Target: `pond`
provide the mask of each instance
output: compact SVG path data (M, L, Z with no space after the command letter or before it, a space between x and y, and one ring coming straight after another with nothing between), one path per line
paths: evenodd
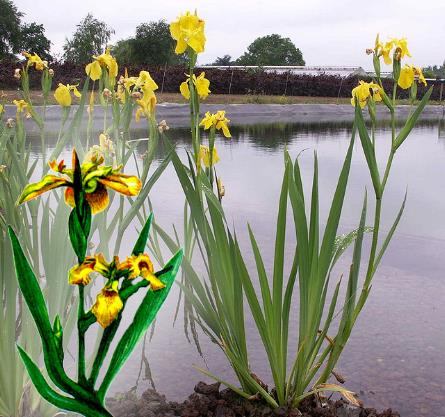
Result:
M443 375L445 371L444 349L445 345L445 279L444 275L445 233L445 137L441 133L439 121L425 121L419 123L396 157L384 200L382 232L388 231L407 192L408 196L405 212L395 236L375 277L371 294L337 369L345 378L347 388L359 393L366 406L397 409L403 417L426 417L445 415L442 405L445 394ZM221 160L217 166L218 175L222 178L226 191L223 203L229 223L234 225L253 270L254 265L247 239L247 221L251 224L269 268L272 266L273 242L278 197L283 170L283 152L286 147L294 159L301 151L300 160L303 178L308 191L312 173L313 151L317 152L319 164L321 219L325 219L341 165L351 137L352 124L348 122L299 124L282 122L278 124L240 125L232 127L233 140L218 139L216 144ZM192 365L207 366L212 373L230 381L235 380L222 352L204 336L200 335L203 358L198 354L195 346L186 340L181 313L173 326L173 319L179 292L176 288L159 314L151 340L145 344L144 351L156 389L172 400L181 400L192 392L194 384L205 379ZM150 195L157 223L171 233L173 223L182 228L184 199L173 168L169 166L154 187ZM343 234L357 227L365 189L373 191L359 141L355 145L349 185L340 230ZM113 385L111 394L131 389L139 380L138 391L148 387L146 368L140 346ZM247 326L252 370L264 380L270 382L265 359L253 321L247 315ZM390 141L390 128L384 124L377 131L377 159L383 163ZM170 129L170 138L179 148L190 149L189 134L185 128ZM349 270L350 254L346 254L335 270L336 279ZM290 336L292 353L297 342L295 328ZM292 309L294 324L298 307L295 302ZM371 204L368 223L372 220ZM37 138L34 150L39 152ZM164 157L160 150L158 162Z

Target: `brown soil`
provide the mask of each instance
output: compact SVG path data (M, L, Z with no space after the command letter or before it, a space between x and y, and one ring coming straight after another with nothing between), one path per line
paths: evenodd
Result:
M229 389L220 390L219 384L207 384L200 382L195 386L194 393L186 400L181 403L167 401L164 396L151 389L144 392L139 399L134 392L127 393L108 400L109 411L116 417L173 417L177 416L184 417L401 417L398 413L389 409L379 413L375 409L358 407L354 407L341 400L336 401L330 400L324 401L323 407L315 397L308 398L301 404L298 410L283 407L273 410L261 401L254 401L243 399Z
M210 94L204 103L209 104L350 104L350 98L298 96L265 95L251 94L241 95L215 94ZM158 103L180 103L185 104L188 102L178 93L158 93L157 96ZM5 91L0 91L0 103L5 104L11 104L14 99L21 98L19 90L7 90ZM31 91L31 99L34 105L39 105L43 104L43 97L41 91ZM48 104L57 104L51 92ZM409 101L401 99L398 104L409 104ZM433 101L428 104L443 104L443 102ZM73 104L78 104L78 99L73 97ZM96 104L100 103L96 96Z

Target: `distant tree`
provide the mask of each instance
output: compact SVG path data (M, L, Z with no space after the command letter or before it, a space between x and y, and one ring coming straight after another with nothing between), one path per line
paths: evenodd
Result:
M246 52L237 60L237 64L242 65L258 65L262 66L267 65L305 65L302 53L293 43L290 38L284 38L277 34L272 34L266 36L260 37L255 40L248 47Z
M124 53L124 56L120 59L129 57L126 54L130 53L131 62L136 64L155 65L175 65L185 63L185 54L177 55L174 51L176 42L171 38L169 26L164 19L141 24L136 27L136 32L135 37L124 41L128 43L121 43L118 52Z
M433 65L435 66L430 66L423 68L423 73L426 78L428 78L445 79L445 61L441 66Z
M236 63L232 58L230 55L227 54L222 57L217 57L215 61L214 61L212 65L219 66L226 66L235 65Z
M84 63L91 61L91 55L101 55L115 30L109 27L106 23L94 18L92 14L88 14L77 26L77 28L71 39L66 38L65 43L63 47L64 51L63 59L66 61Z
M21 27L20 40L19 44L22 51L27 51L31 53L36 53L43 59L49 61L53 60L50 54L51 42L45 35L45 30L43 25L34 22L29 24L23 24Z
M19 12L17 8L11 0L0 0L0 59L11 57L20 50L20 24L23 13Z
M126 64L134 62L133 59L133 51L134 49L133 44L134 38L129 38L120 40L114 45L113 45L111 49L112 55L116 58L119 63Z

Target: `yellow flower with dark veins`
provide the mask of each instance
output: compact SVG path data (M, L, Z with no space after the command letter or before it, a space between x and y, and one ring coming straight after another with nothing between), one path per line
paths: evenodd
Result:
M196 53L200 53L204 51L205 44L206 40L204 30L205 22L196 15L189 12L187 12L183 15L182 15L175 21L170 24L170 32L173 39L177 41L175 52L177 54L181 54L185 52L188 47L192 48Z
M209 168L212 165L216 164L220 159L217 152L216 147L213 147L212 157L212 161L210 161L210 150L208 146L204 145L200 145L199 158L201 160L205 167Z
M72 85L68 84L66 85L59 83L59 84L54 93L54 96L59 105L63 107L67 107L71 106L72 101L71 94L71 90L75 96L79 98L81 97L81 95L77 88L77 85Z
M42 71L46 68L48 68L48 64L47 61L43 61L35 52L33 55L27 52L22 52L22 55L26 57L28 59L27 63L27 67L34 66L36 70Z
M381 87L377 84L372 82L371 83L365 82L361 80L358 86L353 89L352 92L351 105L355 106L357 98L359 104L362 109L368 104L368 100L372 99L373 101L377 102L382 101L381 91Z
M91 280L90 274L94 272L95 258L93 257L86 257L83 263L73 266L69 271L68 276L68 280L70 285L82 285L84 286L89 284Z
M107 68L110 78L114 80L118 74L118 66L117 62L110 52L108 47L105 52L98 56L93 56L94 61L87 65L86 64L85 70L86 74L94 81L100 80L102 73L102 69Z
M112 270L112 264L106 261L104 255L100 253L94 256L90 256L86 257L84 261L80 264L73 266L69 271L68 277L70 285L88 285L91 280L90 273L96 272L100 274L104 277L109 278L111 274ZM118 257L115 257L113 268L115 268L115 265L120 263Z
M231 136L228 126L230 120L225 117L225 111L220 110L216 114L212 114L209 112L206 113L204 118L200 122L199 126L201 126L206 130L210 129L212 126L217 130L221 130L223 134L226 138L230 138Z
M93 214L103 211L109 205L109 199L107 189L108 188L127 196L135 196L139 194L142 185L139 178L121 173L122 166L116 167L102 165L103 159L93 161L84 161L81 166L81 171L82 187L85 193L86 199L91 208ZM39 182L28 184L24 189L18 200L18 204L31 200L50 190L61 187L66 187L65 194L65 199L66 203L73 207L75 206L73 182L73 169L67 169L63 161L60 162L52 161L48 163L52 170L62 175L60 176L49 174L44 176ZM73 161L78 157L73 149Z
M98 323L104 328L107 328L118 316L124 305L119 295L118 288L118 281L114 281L110 284L107 284L101 291L97 296L95 304L92 306L91 311L96 318Z
M407 89L411 87L415 80L419 83L423 83L426 87L427 83L421 68L410 65L406 65L400 70L400 75L398 81L398 85L403 89Z
M210 84L209 80L205 78L205 72L201 72L201 73L197 78L194 74L192 78L196 89L196 91L200 99L206 99L211 92L209 88ZM189 84L190 76L187 76L187 80L181 83L180 88L180 92L185 99L190 100L190 93Z
M119 265L119 270L126 270L130 271L129 279L133 279L140 276L149 281L151 289L155 291L159 290L165 287L165 285L154 273L154 269L153 264L150 258L147 254L141 254L137 255L133 255L127 258L124 262Z

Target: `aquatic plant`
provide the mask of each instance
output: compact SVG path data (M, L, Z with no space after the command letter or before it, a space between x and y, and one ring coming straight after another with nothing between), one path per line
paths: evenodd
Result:
M91 86L88 78L79 92L74 84L59 85L53 93L62 110L59 136L50 156L51 163L46 165L45 105L36 110L29 95L29 77L41 73L45 103L51 91L51 81L55 71L46 64L41 69L29 64L29 60L13 74L22 84L21 98L14 101L17 110L14 118L2 119L3 103L0 109L0 228L2 236L0 247L2 270L0 277L0 288L5 297L0 301L3 323L0 353L6 365L0 368L0 414L19 416L35 412L45 417L57 414L57 409L45 401L39 401L15 348L16 343L25 347L29 356L38 361L42 351L33 321L18 289L10 243L7 238L7 225L11 226L18 237L45 298L52 301L47 305L49 317L59 317L60 323L64 323L62 343L65 352L75 327L76 303L72 285L60 278L67 274L66 266L74 263L74 254L65 225L69 218L69 206L62 204L53 205L53 201L60 202L59 192L53 193L54 199L40 199L16 207L15 203L24 189L23 201L47 190L61 186L65 189L65 199L71 206L75 204L72 172L61 163L54 162L68 144L75 145L80 155L91 161L89 169L84 170L86 197L95 212L103 210L108 203L116 205L117 210L105 211L92 218L90 235L96 234L96 253L106 253L102 263L113 264L105 261L111 251L118 254L123 236L136 217L143 224L148 216L145 206L151 189L169 163L168 155L150 175L150 169L156 155L159 133L154 111L147 119L149 137L144 158L134 158L140 180L129 178L120 172L134 154L137 146L140 150L145 141L131 140L130 125L138 101L131 95L139 95L142 99L148 72L143 71L140 77L128 77L137 81L137 86L124 84L121 76L113 92L105 87L106 76L111 84L107 65L98 83ZM34 176L39 159L35 159L26 141L25 119L32 119L40 129L44 179L33 185L29 184ZM105 111L103 129L96 146L92 126L94 100L97 96L104 109L112 108L111 119ZM85 135L80 126L86 109L89 115L85 147ZM119 200L105 190L113 188L124 192ZM156 286L153 276L143 267L140 272ZM78 268L85 273L93 261L87 256L87 265ZM79 99L77 108L73 108L71 93ZM100 297L94 311L100 315L100 301L108 298ZM85 286L85 297L90 297L91 286ZM127 195L138 194L135 200L130 200ZM125 206L131 202L131 208L125 212ZM75 265L70 276L75 279ZM129 258L127 262L136 262L137 258ZM46 173L51 168L56 174ZM105 315L100 322L107 323ZM68 118L73 110L72 120ZM88 190L88 183L94 187ZM89 249L94 246L90 240ZM97 163L102 160L108 164ZM86 357L86 361L95 359Z
M63 346L63 327L59 316L54 316L52 325L41 288L13 229L9 228L18 283L39 332L42 344L46 370L51 380L65 395L56 391L48 384L39 368L21 346L17 348L34 385L43 398L62 409L77 412L87 416L109 416L104 404L106 393L111 383L155 317L170 291L182 259L182 251L178 252L161 271L155 272L149 256L144 253L152 219L150 215L141 231L130 257L121 263L116 256L108 263L102 254L87 256L92 214L108 206L107 187L128 195L137 195L142 187L139 178L118 173L110 167L103 166L101 160L88 160L80 165L77 154L73 150L72 167L68 170L62 162L50 164L61 176L46 175L40 182L26 186L18 202L22 203L30 200L49 190L59 187L66 187L65 199L73 208L69 217L68 227L70 240L79 263L69 270L69 284L78 286L78 306L77 329L78 336L77 381L73 381L66 373L63 364L65 353ZM118 329L123 310L130 297L146 286L150 286L131 323L118 341L100 386L96 390L95 385L107 354ZM86 375L85 356L85 333L97 321L104 329L90 375ZM94 304L89 310L85 310L85 286L89 284L94 271L106 279L106 283L97 296ZM133 280L140 276L144 278L134 284Z
M54 97L62 109L61 131L48 166L57 174L48 174L44 164L42 181L26 185L38 162L31 164L25 149L23 117L32 118L39 127L43 150L45 146L45 108L51 89L54 71L36 55L26 54L27 64L14 72L22 85L22 99L15 100L16 118L1 124L0 147L10 147L9 157L14 158L10 130L14 125L20 138L18 153L26 163L19 165L15 180L24 190L18 200L20 204L53 189L64 188L66 201L72 209L70 215L57 193L57 212L65 210L69 228L62 234L59 223L44 227L40 237L52 242L42 250L47 265L52 261L49 247L69 239L78 261L65 269L69 283L78 289L77 331L78 335L77 381L68 376L64 368L65 349L72 322L58 314L60 310L44 302L52 285L43 286L40 279L39 229L30 227L25 215L22 224L8 221L19 213L11 206L11 196L2 197L9 217L2 217L2 227L12 224L9 230L18 283L40 335L47 374L58 390L51 387L37 364L39 354L26 315L20 316L19 324L27 326L18 339L15 334L16 310L8 311L8 349L15 340L28 350L18 349L33 383L43 397L58 407L91 416L106 416L105 395L113 379L153 319L168 294L182 259L181 245L185 248L181 286L187 297L184 304L193 338L198 342L195 325L199 326L224 352L242 387L221 380L202 368L203 373L224 383L243 397L264 400L272 406L288 405L297 407L304 397L326 391L337 391L350 401L356 403L353 393L341 385L328 381L332 374L341 383L335 367L370 292L374 275L402 216L405 200L385 240L379 237L383 198L395 153L408 136L433 92L429 89L398 133L395 111L398 86L407 91L414 105L419 87L424 88L425 80L420 69L412 65L401 67L401 59L410 56L405 39L393 39L384 44L377 39L372 53L376 76L374 80L362 80L353 90L351 102L355 107L355 119L352 137L338 180L324 230L320 226L318 176L318 161L315 154L311 196L305 194L298 160L285 153L283 178L280 197L271 276L250 226L249 233L257 271L249 271L235 232L228 226L222 204L225 188L215 168L219 158L215 143L219 134L230 139L229 121L224 111L200 115L200 102L210 95L214 84L210 71L195 74L197 57L205 48L205 22L195 13L186 13L171 24L171 31L178 53L188 52L189 70L185 80L181 72L174 81L178 90L190 103L192 147L185 165L173 148L151 176L149 172L156 150L159 136L169 128L165 122L158 125L155 117L158 85L147 71L141 69L138 76L129 76L127 71L118 79L119 65L108 50L93 59L84 70L87 76L82 89L66 80L55 89ZM158 226L153 240L156 258L163 258L156 240L158 234L176 255L157 273L145 250L153 216L139 215L139 208L144 210L150 190L171 159L186 197L184 212L184 246L175 232L175 241ZM337 236L347 187L354 143L358 132L372 180L375 197L374 223L366 228L368 200L366 192L357 229L343 236ZM251 368L245 328L245 299L255 322L267 357L274 385L271 390ZM391 112L392 144L382 179L375 156L376 104L382 102ZM130 141L129 127L134 113L137 121L146 118L149 135L147 150L137 177L122 174L121 170L132 156L139 141ZM150 285L132 323L117 344L104 378L97 389L99 374L121 321L122 313L130 296ZM135 217L141 222L142 229L131 255L123 262L106 254L112 236L117 236L113 253L118 254L124 232ZM104 329L90 372L87 376L85 334L96 321ZM44 102L43 114L36 112L30 97L29 68L41 73ZM348 247L353 244L352 263L343 293L341 280L333 280L333 267ZM104 125L98 144L93 145L92 113L97 99L104 110ZM88 310L84 304L93 273L105 277L105 284ZM71 169L55 159L71 140L84 161L81 165L75 151ZM299 301L299 340L289 341L292 306ZM393 63L392 98L387 95L388 82L380 77L381 60ZM365 274L360 274L364 235L370 234L372 241ZM208 279L202 279L193 267L194 248L199 248ZM294 256L285 256L286 232L292 226L295 233ZM89 112L86 149L81 142L80 123L85 109ZM109 218L107 208L115 198L106 188L121 192L115 213ZM248 82L273 79L281 86L284 77L260 73ZM96 230L101 239L95 253L88 254L90 238ZM8 287L8 306L15 299L16 289L2 279L2 289ZM80 100L68 129L64 130L72 107L73 95ZM38 212L32 201L29 205L33 226L37 226ZM43 211L46 224L53 217L47 201ZM3 245L1 255L11 263L11 249ZM362 112L368 110L371 121L369 133ZM286 224L289 202L294 225ZM201 129L208 131L208 144L202 142ZM17 379L17 386L26 385L22 372ZM291 346L295 347L294 360L288 359ZM129 197L137 197L125 213ZM284 274L286 265L292 265L289 275ZM16 393L6 392L11 397L15 401ZM258 280L260 295L254 288ZM8 372L18 369L10 366ZM107 118L111 111L111 124Z
M398 84L403 88L410 87L412 103L416 97L417 82L425 81L417 69L412 77L400 72L402 58L409 55L405 40L393 40L383 46L377 41L373 54L377 77L374 81L362 81L353 89L351 102L355 109L354 125L351 139L337 183L324 229L320 227L318 172L318 161L315 153L311 195L305 194L298 157L293 161L286 150L284 172L279 200L272 273L267 273L267 265L249 225L250 240L257 271L249 271L235 233L227 224L219 188L214 191L213 177L216 173L214 165L220 158L214 151L215 126L208 115L198 124L200 95L194 82L195 49L188 48L190 68L187 90L181 86L190 100L193 152L185 166L176 153L172 160L190 208L190 222L195 226L187 227L186 242L198 242L199 251L206 269L207 279L202 280L194 269L191 254L183 261L187 285L182 281L182 287L191 305L189 311L194 320L225 354L241 386L230 383L204 369L200 371L229 387L243 397L254 399L261 398L273 407L284 406L297 407L305 397L327 391L338 392L351 402L358 404L354 394L342 385L344 379L334 370L370 293L375 273L401 218L405 204L404 200L389 232L383 240L379 238L383 196L395 153L409 135L431 94L432 88L427 91L400 131L396 131L397 124L395 110ZM368 196L365 192L357 229L345 235L337 236L347 188L354 144L357 132L365 155L374 188L375 205L373 227L367 227ZM251 367L245 325L244 298L247 301L265 351L274 386L270 390ZM376 102L382 102L391 112L392 143L382 180L375 155ZM351 244L353 246L351 266L346 280L333 279L333 267ZM380 58L387 60L389 53L393 64L393 91L391 100L386 94L380 74ZM199 127L207 128L211 124L213 129L205 155L203 171L199 150L203 149ZM298 340L288 340L293 305L298 305ZM360 274L365 234L370 234L372 243L364 274ZM290 203L295 239L286 243L287 217ZM369 135L362 112L367 107L372 127ZM164 233L162 237L171 250L179 246ZM293 256L286 256L285 245L294 245ZM290 348L294 347L293 360L289 361ZM286 265L291 265L290 273L285 274ZM332 375L337 381L328 381ZM260 291L256 291L256 281Z

